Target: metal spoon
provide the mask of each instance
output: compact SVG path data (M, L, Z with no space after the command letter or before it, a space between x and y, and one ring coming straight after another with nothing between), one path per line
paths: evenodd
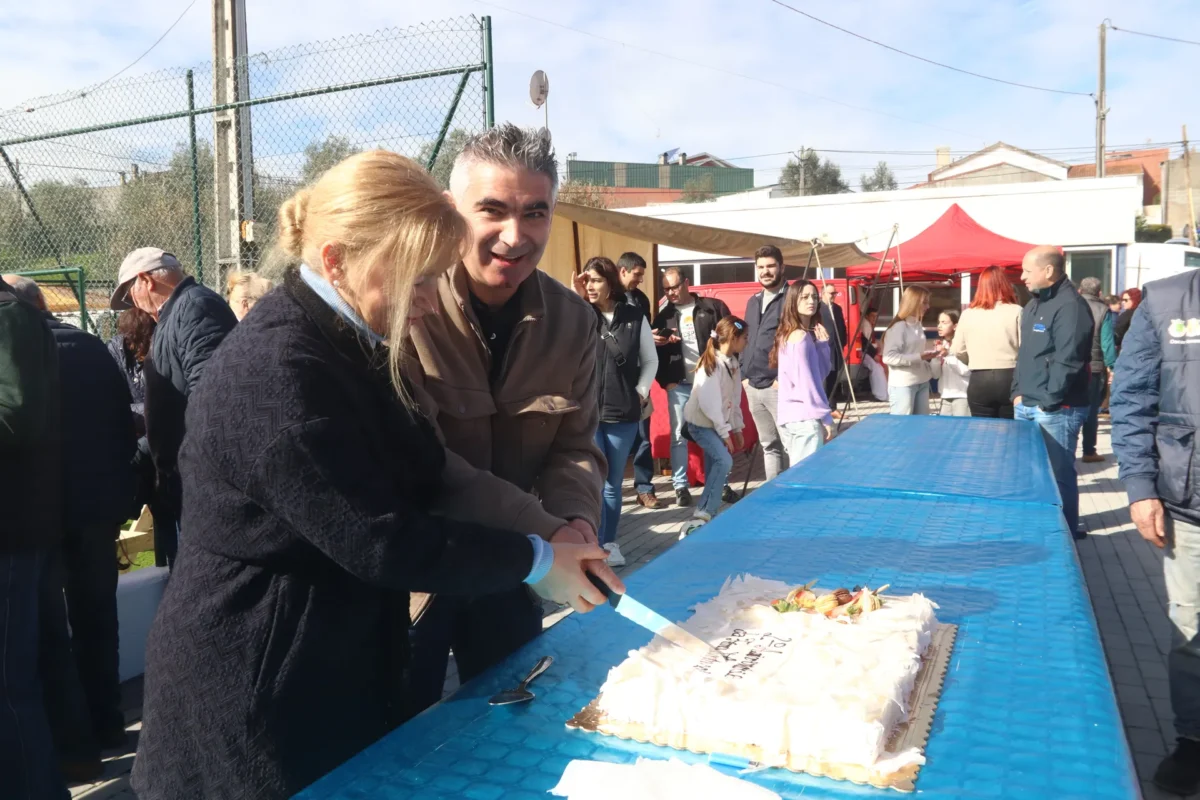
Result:
M514 704L532 700L535 696L527 687L534 680L548 669L553 664L554 660L551 656L543 656L516 688L503 691L495 695L489 700L489 704L494 706Z

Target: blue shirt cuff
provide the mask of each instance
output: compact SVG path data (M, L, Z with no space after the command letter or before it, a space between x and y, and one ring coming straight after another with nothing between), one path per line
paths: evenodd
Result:
M552 545L540 537L531 534L527 536L534 549L534 555L532 568L524 580L525 584L535 584L544 579L549 572L554 562L554 553Z

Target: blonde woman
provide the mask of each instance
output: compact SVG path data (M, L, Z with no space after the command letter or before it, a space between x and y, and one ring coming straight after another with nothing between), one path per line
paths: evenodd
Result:
M585 611L605 601L586 576L589 569L618 591L624 590L597 545L550 543L520 532L522 519L536 512L537 499L486 510L495 528L431 515L435 501L471 507L469 485L455 501L444 479L449 459L429 422L415 409L401 344L411 321L434 307L437 276L459 257L466 230L465 221L422 168L395 153L375 151L351 156L280 208L281 246L299 265L222 344L190 398L189 429L179 467L188 488L182 509L186 536L147 646L143 727L132 781L141 800L187 797L288 798L405 720L408 591L467 594L507 591L528 584L541 595Z
M273 287L273 282L253 272L245 272L233 271L228 275L226 287L226 300L233 310L235 315L239 321L245 317L256 302L266 295Z
M932 372L929 362L938 353L928 346L922 321L930 306L930 291L920 286L908 286L903 293L899 310L883 336L883 362L889 366L888 387L891 415L928 414Z

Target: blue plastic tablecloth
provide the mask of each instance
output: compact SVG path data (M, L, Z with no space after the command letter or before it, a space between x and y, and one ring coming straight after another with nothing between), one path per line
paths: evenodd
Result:
M883 489L800 488L780 481L763 487L628 580L629 593L674 619L686 619L691 605L716 595L727 576L742 572L798 584L819 577L822 585L890 583L897 594L923 592L940 606L939 618L960 627L916 788L923 798L1135 798L1137 784L1087 592L1069 534L1055 505L971 497L944 472L945 494L920 496ZM607 608L568 617L506 661L354 758L299 795L303 798L544 798L572 758L630 762L641 756L703 761L706 757L567 729L564 723L597 695L609 669L651 638ZM1021 472L1037 474L1036 465L1011 462L1014 451L1044 461L1045 453L1027 445L1029 425L958 419L941 421L945 438L996 443L988 454L960 458L974 482ZM769 769L746 777L790 798L897 797L894 792ZM847 469L868 436L891 451L910 451L900 443L922 428L859 426L819 454L828 471ZM486 698L514 684L544 654L555 656L555 664L535 685L537 700L522 706L491 708ZM878 473L893 469L877 458Z
M867 417L836 441L837 447L826 447L777 478L781 484L815 488L878 490L896 494L947 495L990 500L1062 505L1046 454L1041 432L1034 423L1015 423L1010 420L971 419L934 416L896 416L881 414Z

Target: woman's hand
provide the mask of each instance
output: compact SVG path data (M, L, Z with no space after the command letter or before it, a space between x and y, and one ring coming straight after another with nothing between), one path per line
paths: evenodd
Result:
M734 449L731 453L741 451L744 446L744 439L743 434L739 431L731 432L731 438Z
M607 552L595 544L587 545L563 543L552 543L554 561L548 575L532 587L540 597L559 603L567 603L576 611L585 613L606 602L606 596L592 584L587 573L594 574L614 591L621 594L625 592L624 584L606 563Z
M588 279L586 273L578 273L572 277L572 284L576 293L585 300L588 300L586 289Z
M817 323L812 330L815 337L818 342L827 342L830 338L827 331L821 323Z
M927 362L938 356L938 351L934 350L935 351L925 351L920 355L921 359Z
M836 433L834 426L822 424L825 444L829 442L835 437Z

